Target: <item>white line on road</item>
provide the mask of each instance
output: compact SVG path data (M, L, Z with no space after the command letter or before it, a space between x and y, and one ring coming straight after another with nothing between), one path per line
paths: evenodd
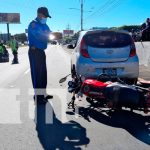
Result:
M11 85L8 87L13 88L15 87L15 85Z
M28 68L25 72L24 74L28 74L30 72L30 68Z
M49 88L48 90L47 88L47 92L51 95L54 95L59 97L57 102L52 100L49 101L52 107L53 108L57 118L63 123L69 122L66 114L67 108L68 108L67 103L68 102L67 99L67 93L66 89L56 88ZM35 107L33 102L31 100L29 105L30 105L29 113L30 119L34 119L35 117ZM46 112L47 113L46 116L46 123L49 123L47 124L51 123L52 120L49 120L53 118L49 115L52 115L53 111L53 109L52 111L50 107ZM34 95L34 90L32 89L29 90L29 95ZM59 109L57 109L56 105L58 105L59 103L61 108ZM48 105L47 105L48 107L50 106ZM51 112L51 113L49 112L50 110Z

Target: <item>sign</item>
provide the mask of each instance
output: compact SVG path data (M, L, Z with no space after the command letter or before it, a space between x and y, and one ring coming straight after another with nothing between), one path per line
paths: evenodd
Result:
M63 30L63 34L66 35L73 35L74 34L74 30Z
M0 23L3 24L7 23L14 24L19 24L20 22L20 13L0 13Z

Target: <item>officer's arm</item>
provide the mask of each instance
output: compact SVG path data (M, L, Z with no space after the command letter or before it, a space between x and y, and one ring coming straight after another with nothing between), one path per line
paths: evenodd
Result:
M47 39L49 35L49 31L48 33L44 33L39 30L38 29L35 23L31 23L29 26L28 31L30 35L31 33L33 37L38 40L43 41L47 40Z

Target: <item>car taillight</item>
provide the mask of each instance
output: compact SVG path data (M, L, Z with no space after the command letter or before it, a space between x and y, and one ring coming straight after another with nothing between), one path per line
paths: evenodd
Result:
M87 48L88 48L83 38L80 45L80 52L83 57L90 58Z
M130 53L129 57L134 57L136 54L136 48L134 42L132 42L131 47Z

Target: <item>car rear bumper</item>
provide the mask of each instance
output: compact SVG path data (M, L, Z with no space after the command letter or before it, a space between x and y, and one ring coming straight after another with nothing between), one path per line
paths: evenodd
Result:
M91 61L89 60L91 59L80 59L80 58L77 60L76 67L77 74L80 75L84 76L86 78L91 78L89 77L95 78L99 76L100 74L104 73L103 70L111 68L116 69L117 75L117 77L130 79L134 78L138 78L139 74L139 61L137 56L130 58L126 61L125 62L109 63L98 63Z

